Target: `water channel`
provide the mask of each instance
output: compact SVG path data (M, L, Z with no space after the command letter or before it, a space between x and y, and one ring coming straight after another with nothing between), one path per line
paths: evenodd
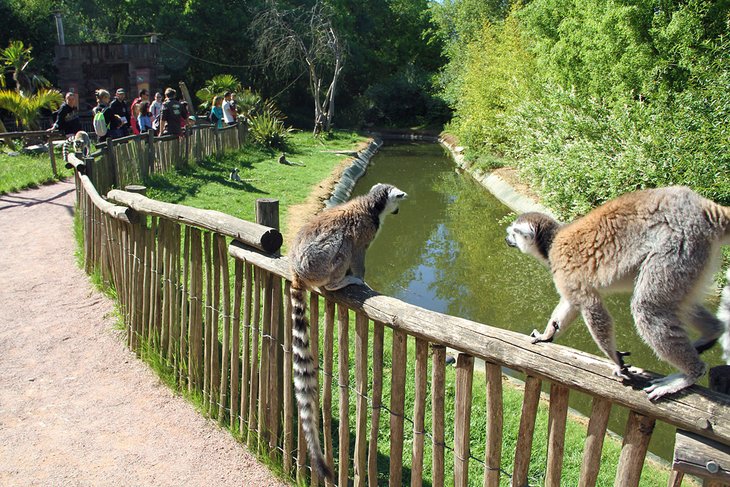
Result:
M355 187L354 195L365 193L374 183L385 182L395 185L409 194L399 213L388 217L382 230L366 255L367 281L375 290L418 306L525 334L536 328L542 331L558 299L548 271L532 257L524 255L504 244L505 230L512 212L470 176L458 170L447 150L434 143L388 143L375 155L368 170ZM671 367L660 361L635 333L628 309L628 297L611 297L607 305L615 320L618 349L632 351L630 364L665 374L674 372ZM579 321L559 339L561 344L602 356L584 325ZM674 440L674 429L658 422L649 450L664 459L671 460ZM570 406L586 416L590 411L590 397L572 391ZM620 435L623 431L627 414L622 408L614 408L609 428ZM719 346L702 356L710 366L722 364Z

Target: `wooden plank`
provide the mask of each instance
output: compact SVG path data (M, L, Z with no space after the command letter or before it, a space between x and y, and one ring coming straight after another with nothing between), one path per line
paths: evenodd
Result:
M423 466L425 431L425 406L427 389L428 359L428 343L424 340L416 338L415 388L413 423L413 443L411 469L411 486L416 487L422 485L423 481Z
M720 484L730 484L730 446L721 444L687 431L678 430L676 435L673 464L673 469L688 474L700 476L707 481L714 481Z
M268 404L269 455L274 458L278 444L281 410L280 387L283 377L280 378L279 372L280 368L278 359L280 347L283 339L283 332L280 339L278 334L279 324L284 322L281 320L282 300L282 284L280 276L272 276L271 305L271 338L269 342L269 365L270 363L268 395L269 399Z
M295 406L294 408L293 383L292 330L293 324L291 298L291 283L286 280L284 290L284 321L285 325L284 336L284 351L283 410L283 467L286 474L290 474L292 467L293 431Z
M325 300L325 324L324 341L322 403L322 410L323 418L322 425L324 444L324 451L328 466L334 471L334 456L333 443L332 420L332 404L333 394L332 390L333 372L334 319L335 311L335 305L333 301ZM334 485L331 481L326 480L326 487Z
M432 345L433 354L432 359L432 427L433 435L432 444L433 456L432 460L433 466L432 479L434 487L443 487L445 479L444 471L445 466L445 368L446 350L444 346L440 345Z
M497 487L499 484L501 470L501 462L503 431L503 403L502 372L501 368L498 364L490 363L486 363L487 397L487 443L485 453L485 467L484 487Z
M213 419L218 417L218 404L220 389L219 320L221 312L220 304L221 302L221 275L222 273L220 253L218 251L217 234L213 234L212 241L212 249L213 290L212 301L207 303L212 309L211 323L207 331L209 331L207 345L209 349L210 367L210 406L208 412ZM224 285L228 287L228 281Z
M560 487L564 453L566 424L569 394L569 389L563 385L551 383L548 429L548 438L547 467L545 479L545 486Z
M616 476L614 483L615 487L631 487L639 485L640 476L649 443L655 424L655 420L630 410L629 416L624 434L624 438Z
M261 270L254 266L254 289L253 306L252 310L253 314L253 322L251 346L251 370L249 394L248 426L249 432L247 440L248 449L253 450L257 442L258 423L257 416L258 390L258 382L260 374L258 361L259 351L259 336L261 309L260 307L261 287Z
M243 283L243 262L239 260L235 260L234 267L234 290L233 321L231 338L232 342L231 359L231 379L230 422L229 426L234 432L237 428L241 432L239 421L242 416L239 409L240 405L240 337L241 315L241 307Z
M527 376L526 380L522 410L514 461L512 485L519 487L526 486L534 432L536 417L540 396L541 381L535 377Z
M243 438L247 438L249 433L248 413L250 396L249 387L249 383L251 375L251 322L253 290L253 275L252 266L244 261L244 303L243 326L242 353L241 401L240 402L240 429Z
M338 485L343 486L348 484L350 452L349 449L350 439L349 424L349 317L348 310L345 306L337 305L338 327L338 358L339 380L339 456Z
M179 337L180 347L180 360L186 364L187 376L182 380L183 375L181 374L180 387L185 388L190 382L190 376L191 372L190 363L188 359L189 354L188 352L190 331L189 314L189 309L190 303L188 298L190 293L190 288L189 284L190 276L190 227L186 226L184 230L182 272L182 283L180 290L179 302L181 303L180 322L180 333Z
M207 230L236 239L246 244L269 253L273 253L279 250L283 242L283 238L280 232L276 229L240 219L217 211L199 209L153 200L142 195L119 190L111 190L106 197L111 201L128 206L139 212L157 216Z
M652 403L640 388L628 387L612 375L613 365L605 359L554 343L532 344L529 336L424 309L375 292L360 286L349 286L334 293L324 292L325 297L356 311L363 311L371 320L378 321L430 342L449 346L489 362L498 363L516 371L527 371L530 375L565 385L571 389L602 397L614 403L730 445L730 407L724 395L696 385L688 389L686 394L674 395ZM289 260L285 257L273 259L233 243L229 250L234 255L247 259L280 275L290 278Z
M259 385L258 396L259 400L258 405L258 431L259 451L261 451L263 445L267 444L269 432L267 423L269 403L269 372L270 364L271 324L272 275L269 272L263 271L262 276L263 308L263 315L261 323L261 341L260 362Z
M384 324L375 321L373 328L373 375L370 440L368 455L368 483L369 487L376 487L378 484L378 469L377 465L378 457L378 439L380 427L380 414L382 406L383 373L384 337Z
M189 387L189 391L202 391L203 385L204 354L203 349L203 259L201 236L201 231L195 228L189 227L190 231L191 279L190 314L191 314L190 329L189 366L192 372L192 376Z
M610 402L599 397L593 397L592 408L588 426L586 440L584 444L584 451L581 468L579 487L592 487L596 484L600 468L601 460L601 454L606 432L611 409L612 406Z
M404 429L404 410L407 345L407 334L400 330L393 330L392 347L392 377L391 381L390 416L390 457L389 486L402 486L402 481Z
M223 300L223 324L222 353L219 376L220 374L218 404L218 422L220 426L224 423L227 409L230 364L231 358L231 345L230 341L231 335L231 307L230 284L230 277L227 247L224 236L219 234L215 235L219 257L222 276ZM231 422L233 419L234 414L231 414Z
M208 232L203 232L203 249L205 261L205 279L206 285L205 308L205 314L203 334L204 356L204 377L203 400L203 410L208 412L209 408L211 395L211 347L210 342L212 319L213 295L213 265L211 253L211 234Z
M364 487L366 483L367 471L367 460L366 456L367 448L367 397L368 365L368 329L369 321L363 313L356 313L356 320L355 356L356 404L356 426L354 458L354 486Z
M470 452L470 427L472 396L474 358L465 354L459 354L457 358L456 369L455 401L454 452L454 485L458 487L464 487L468 485L468 472Z

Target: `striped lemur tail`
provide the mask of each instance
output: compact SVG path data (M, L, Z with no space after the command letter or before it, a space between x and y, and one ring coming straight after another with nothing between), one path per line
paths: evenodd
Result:
M727 282L722 292L720 302L717 313L717 317L725 326L725 331L720 340L723 350L723 356L727 364L730 365L730 267L727 271L726 276Z
M328 466L321 447L316 419L318 413L317 402L319 391L317 377L317 363L312 354L309 338L306 314L305 287L301 281L295 276L291 288L291 295L293 326L292 337L294 380L295 393L299 411L299 418L309 451L312 468L318 473L321 478L333 478L332 470Z

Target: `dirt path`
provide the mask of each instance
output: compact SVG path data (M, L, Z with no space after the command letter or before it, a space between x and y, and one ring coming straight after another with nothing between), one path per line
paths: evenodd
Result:
M0 485L98 486L103 485L170 486L255 486L284 485L228 434L196 412L192 406L161 383L149 368L126 349L114 324L112 302L95 290L75 263L72 214L75 195L73 182L64 182L0 198Z

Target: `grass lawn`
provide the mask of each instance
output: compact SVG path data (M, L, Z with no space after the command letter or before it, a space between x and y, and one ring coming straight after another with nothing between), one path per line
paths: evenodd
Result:
M66 169L60 152L56 151L56 162L58 175L54 178L48 153L31 155L22 154L15 156L11 156L6 152L0 151L0 194L5 194L54 182L73 175L71 170Z

